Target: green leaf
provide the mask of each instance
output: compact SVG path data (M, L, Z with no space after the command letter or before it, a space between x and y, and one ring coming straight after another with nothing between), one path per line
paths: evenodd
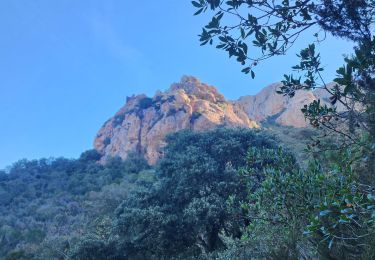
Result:
M201 12L205 9L203 8L199 9L196 13L195 11L194 15L199 15L197 14L203 13Z
M249 67L245 67L247 68L242 69L242 72L246 74L248 74L251 70L251 68Z
M219 22L222 18L224 14L225 13L220 13L217 17L217 19Z
M192 3L192 5L198 8L202 7L203 6L199 3L195 1L190 2Z
M330 212L331 214L331 210L324 210L320 212L319 215L321 216L325 216L329 214Z
M244 39L246 35L245 31L242 27L240 28L241 36L243 39Z
M246 43L243 43L242 45L244 53L247 54L248 50L248 47Z

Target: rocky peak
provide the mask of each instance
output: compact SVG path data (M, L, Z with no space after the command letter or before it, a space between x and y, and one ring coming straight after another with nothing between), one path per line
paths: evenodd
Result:
M218 91L215 87L206 84L191 76L183 76L180 82L172 84L165 92L159 91L151 98L143 94L130 96L126 100L126 104L111 118L100 129L94 142L95 149L103 155L103 161L112 156L119 156L124 159L130 152L135 151L144 154L149 163L153 164L161 157L166 135L184 129L190 129L194 131L201 131L211 129L218 126L256 128L264 122L270 122L285 126L304 127L309 125L301 111L303 106L310 103L314 100L319 99L324 103L328 104L329 100L326 92L321 90L311 91L300 91L296 93L295 97L291 98L277 94L276 91L282 83L275 83L261 90L258 94L251 96L245 96L236 101L229 102Z
M304 106L311 103L315 100L320 99L322 103L330 106L329 99L329 95L326 90L318 89L311 91L297 91L294 97L292 98L275 93L282 85L282 83L274 83L262 89L258 94L251 96L246 96L242 97L238 100L233 102L236 107L245 111L248 116L257 122L260 123L267 121L271 121L274 123L285 126L290 126L300 128L309 126L309 122L305 120L304 116L301 110ZM338 110L343 109L339 104ZM327 87L331 87L332 83Z
M111 118L107 121L99 131L94 142L95 149L99 151L103 156L103 160L111 156L119 156L124 159L130 152L135 151L144 154L149 163L154 164L162 155L162 149L165 144L164 139L167 134L184 129L190 129L196 131L208 130L221 125L229 127L242 127L253 128L259 126L248 117L244 111L231 103L225 100L224 96L217 91L217 89L204 83L193 77L188 76L184 76L179 83L174 83L166 92L158 92L151 98L144 95L139 95L128 97L125 105Z
M198 98L206 100L213 102L225 102L225 99L223 95L218 92L218 90L214 87L201 82L197 78L190 76L183 76L180 82L172 84L168 91L168 92L172 92L181 91L188 95L192 95Z

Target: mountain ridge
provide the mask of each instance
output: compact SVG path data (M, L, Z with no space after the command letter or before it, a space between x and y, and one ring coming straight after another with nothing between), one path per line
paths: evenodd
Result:
M118 156L125 159L130 152L135 152L142 153L150 164L155 164L158 159L162 156L162 148L165 144L164 139L167 134L184 129L189 129L195 131L202 131L211 129L218 126L235 127L258 128L258 124L247 116L245 112L238 108L228 101L213 87L201 82L194 77L184 76L179 83L172 84L170 88L164 92L158 92L151 98L143 94L134 96L128 98L126 103L115 115L107 121L99 131L94 141L94 148L103 155L104 160L109 157Z
M322 92L304 91L297 92L293 99L276 93L276 89L281 86L281 83L274 83L264 88L256 95L241 97L237 100L229 101L214 87L207 84L192 76L183 76L180 82L174 83L164 92L159 91L151 98L143 94L127 97L125 105L100 128L94 142L94 147L102 156L103 163L110 157L119 156L124 160L130 152L142 153L150 164L155 164L162 155L166 135L186 128L195 131L202 131L212 129L219 126L231 127L260 128L263 122L272 117L275 123L284 126L290 126L299 128L309 126L301 111L302 106L316 99L326 99Z

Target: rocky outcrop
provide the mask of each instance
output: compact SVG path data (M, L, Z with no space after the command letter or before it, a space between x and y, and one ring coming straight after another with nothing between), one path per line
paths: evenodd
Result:
M119 156L124 159L130 152L135 151L143 154L150 164L154 164L162 155L162 149L165 144L164 139L170 133L185 129L190 129L196 131L201 131L211 129L220 125L231 127L235 127L258 128L257 123L250 118L239 105L226 101L224 97L213 87L203 83L193 77L186 76L182 78L180 83L175 83L166 92L158 92L155 96L151 98L144 95L138 95L127 98L126 104L111 118L107 121L99 131L95 139L94 144L95 149L103 155L103 160L111 156Z
M329 96L326 91L319 89L312 91L297 91L293 98L281 95L276 93L276 90L281 87L281 83L275 83L263 89L257 94L253 96L245 96L236 101L233 101L234 106L241 110L245 111L248 116L257 122L260 123L267 121L271 121L274 123L285 126L302 127L306 127L310 124L305 119L300 109L305 105L309 104L315 100L320 99L322 103L329 104Z
M300 91L292 98L275 93L282 83L275 83L261 90L258 94L251 96L245 96L235 101L228 101L213 87L203 83L193 77L184 76L179 83L172 84L168 91L156 93L152 98L142 95L128 97L125 105L111 118L100 129L94 142L94 148L103 155L103 163L108 157L117 156L125 159L129 153L134 151L143 154L150 164L154 164L162 155L166 135L184 129L190 129L196 131L202 131L214 128L218 126L235 127L257 128L268 123L301 128L309 126L300 109L318 98L322 103L329 104L329 96L326 91L321 90L309 91Z

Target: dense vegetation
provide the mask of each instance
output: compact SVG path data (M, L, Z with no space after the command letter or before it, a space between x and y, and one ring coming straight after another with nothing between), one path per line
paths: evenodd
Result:
M240 206L256 188L252 186L251 193L243 171L253 168L253 179L264 180L264 170L267 165L279 165L283 159L267 157L267 155L282 152L274 140L264 133L241 129L234 130L222 129L208 132L196 133L184 131L168 136L165 156L153 170L143 160L134 154L124 161L114 158L104 166L97 163L99 156L95 151L84 152L78 160L56 159L32 161L23 160L16 163L1 175L1 191L2 195L1 208L1 255L7 259L63 259L68 257L75 259L123 259L208 257L229 248L225 238L239 239L245 234L245 230L251 219L245 214L246 210ZM249 163L245 157L255 152L261 154L256 161ZM290 169L298 167L291 155L286 154L290 160Z
M315 40L299 52L300 63L291 68L299 75L286 74L278 93L293 98L297 91L321 89L329 95L330 106L317 99L301 108L306 118L319 134L307 148L317 156L308 162L309 167L305 169L272 176L269 184L267 179L261 185L270 185L265 189L261 188L253 195L271 190L283 195L281 199L259 207L256 212L255 219L264 214L268 215L275 208L285 214L270 214L274 216L287 217L287 223L298 223L294 226L283 225L284 238L292 236L292 243L277 242L273 248L283 248L285 255L281 258L310 258L314 256L338 259L356 258L373 259L374 255L375 210L374 204L375 144L375 39L374 32L375 10L374 0L346 0L328 1L324 0L262 1L237 0L233 1L207 0L191 1L197 9L195 15L202 14L210 10L214 12L209 23L203 28L199 39L202 45L215 44L217 49L222 49L244 66L242 72L255 77L253 69L266 59L279 55L285 55L298 39L307 36L314 36ZM332 84L328 84L321 74L324 68L315 44L325 40L327 34L350 41L354 44L354 53L346 55L343 66L337 69L337 76ZM300 214L294 214L299 211L307 213L310 217L309 225L303 229L309 241L301 242L298 235L307 218ZM297 211L293 205L287 203L288 197L293 199L297 194L302 205ZM273 220L262 218L267 227ZM283 182L286 186L278 191L277 186ZM265 250L266 255L273 251L271 247ZM304 192L297 191L299 186L304 187ZM310 250L309 244L315 245L315 249ZM265 238L261 234L254 239ZM297 179L293 176L302 176Z
M219 129L214 131L199 133L185 131L169 136L164 158L160 162L156 169L157 180L151 189L143 189L134 193L116 209L115 218L104 240L96 234L92 234L80 243L71 253L72 259L96 259L97 252L101 252L110 259L160 259L183 258L204 256L217 250L226 249L222 235L240 238L246 219L239 218L240 212L234 209L228 201L231 196L233 201L245 200L247 193L246 183L242 182L238 170L246 164L246 154L249 149L270 150L278 149L274 141L264 134L247 130L237 130ZM261 169L257 172L261 176Z
M57 159L33 161L19 161L10 168L8 173L1 173L1 255L7 259L233 259L265 258L290 259L321 257L337 259L350 258L372 259L375 255L374 220L375 197L372 187L360 182L362 178L357 172L363 172L365 164L353 162L350 158L364 155L362 149L312 154L313 159L305 166L297 163L293 154L278 146L277 142L263 131L224 128L206 132L194 133L187 130L168 136L165 157L152 170L141 157L132 154L124 161L114 158L104 166L97 163L99 156L95 151L87 151L77 160ZM319 163L324 155L324 164Z
M55 159L45 159L29 161L22 160L15 163L5 172L0 172L0 259L8 255L6 259L30 259L34 257L38 259L44 259L63 258L73 241L84 234L89 225L107 217L127 196L130 191L137 187L139 182L146 183L153 176L144 160L132 154L125 162L115 158L103 166L96 162L100 157L96 151L87 151L77 160L70 160L61 158Z

